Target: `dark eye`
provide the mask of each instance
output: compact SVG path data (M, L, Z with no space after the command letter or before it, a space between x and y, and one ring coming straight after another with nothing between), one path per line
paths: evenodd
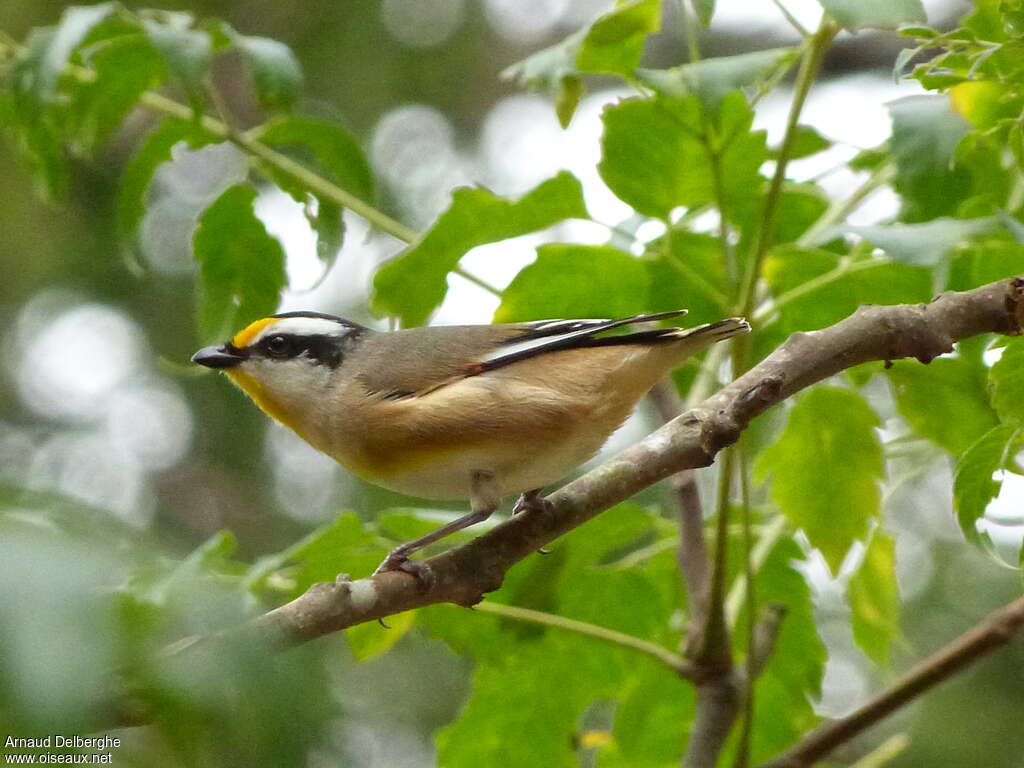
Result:
M284 358L293 355L293 346L291 342L287 337L280 335L274 335L267 338L264 343L264 348L268 356L278 358Z

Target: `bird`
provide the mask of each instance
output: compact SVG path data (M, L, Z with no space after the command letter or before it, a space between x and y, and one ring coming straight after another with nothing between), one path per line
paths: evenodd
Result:
M225 373L260 409L359 477L378 486L419 498L469 501L470 512L391 551L375 572L404 571L429 584L429 567L409 556L425 546L488 518L507 496L521 494L513 512L544 511L550 506L540 493L594 456L647 392L677 364L712 344L751 330L745 319L733 317L687 329L653 324L687 314L685 309L613 319L558 319L504 324L420 327L381 332L337 316L315 311L287 311L254 321L222 345L203 347L192 356L193 362Z

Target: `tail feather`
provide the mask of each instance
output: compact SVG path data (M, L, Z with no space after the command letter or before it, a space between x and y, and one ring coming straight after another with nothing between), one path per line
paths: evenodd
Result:
M738 335L750 332L751 327L745 318L733 317L688 329L675 329L675 335L676 339L699 337L707 337L708 343L714 343Z
M587 339L578 346L605 346L629 344L647 344L662 341L668 342L689 339L702 342L695 346L701 348L736 335L749 332L751 328L744 318L733 317L691 328L660 328L646 330L615 336Z

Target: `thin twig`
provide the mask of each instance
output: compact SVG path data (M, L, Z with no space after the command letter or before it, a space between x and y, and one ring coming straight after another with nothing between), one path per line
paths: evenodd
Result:
M833 201L818 219L796 241L797 246L803 248L815 245L824 233L837 224L843 221L876 191L890 183L895 177L895 164L886 163L875 169L864 182L854 192L844 199Z
M885 741L871 752L852 764L849 768L882 768L901 754L910 743L910 737L905 733L896 733Z
M795 83L793 99L788 116L786 130L779 152L775 170L766 197L760 225L741 289L738 305L740 314L747 315L751 313L756 296L756 288L762 265L774 235L776 215L780 204L783 184L797 134L797 128L804 104L821 66L830 43L839 29L824 15L816 33L808 39L807 48L802 59Z
M927 690L969 666L997 648L1007 644L1024 628L1024 598L1021 598L989 616L979 624L919 664L885 692L845 717L825 723L803 738L799 743L771 761L760 768L804 768L825 757L837 747L849 741Z
M773 319L784 306L850 274L868 269L891 265L893 263L885 259L873 259L861 261L854 261L848 258L843 258L835 268L803 283L775 299L766 307L757 311L753 316L753 322L760 323L766 323Z
M699 61L701 57L697 28L699 20L695 18L691 18L691 9L687 7L687 0L678 0L678 5L683 33L687 46L689 59L690 63L695 63Z
M745 668L746 683L743 699L743 721L739 744L734 764L735 768L746 768L749 764L749 751L754 721L754 691L759 663L763 664L766 660L759 660L759 654L755 652L756 634L759 624L755 621L756 605L756 583L752 552L754 544L752 531L749 469L742 440L736 446L739 461L738 474L740 479L741 495L743 558L742 581L746 584L745 595L745 606L747 617L747 645L748 651ZM774 644L774 631L768 651L769 655ZM724 611L727 626L731 626L728 621L728 612ZM728 608L728 598L724 607Z
M655 643L630 635L589 623L531 609L487 601L482 601L474 606L475 610L516 620L549 626L594 638L604 642L636 651L656 659L667 666L682 678L691 678L693 671L691 663L680 655Z
M810 31L799 22L799 21L780 0L772 0L773 4L777 7L789 24L800 34L802 38L806 38L810 36Z
M460 266L456 266L451 272L491 294L499 298L503 296L503 291L485 280L466 270Z
M679 514L679 541L677 551L677 560L687 593L689 605L689 619L685 644L687 655L691 656L695 653L705 625L709 593L711 565L704 532L703 508L696 480L696 473L690 468L672 476L671 481L678 500ZM652 389L651 397L664 422L669 422L682 411L682 403L675 388L665 382Z
M756 573L764 564L779 540L787 529L787 521L785 517L778 515L762 528L760 535L751 552L751 564L753 569ZM746 578L740 578L735 580L726 599L725 608L726 619L729 627L735 627L738 621L741 610L746 603Z

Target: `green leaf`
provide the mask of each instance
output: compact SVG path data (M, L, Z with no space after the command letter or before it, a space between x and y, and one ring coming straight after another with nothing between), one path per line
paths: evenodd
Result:
M1008 341L999 360L992 366L989 376L992 395L992 404L1002 422L1024 427L1024 338L1013 338Z
M549 244L538 247L536 261L520 271L503 293L502 302L495 313L494 322L499 323L535 320L557 317L624 317L650 310L647 298L650 277L644 265L639 259L610 246L592 245Z
M938 31L930 27L922 25L901 25L898 31L901 37L929 39L935 38L939 35Z
M507 663L503 665L481 665L475 670L471 695L459 718L437 733L438 764L454 768L485 765L544 766L567 768L577 765L572 744L577 718L588 703L589 676L576 666L580 656L565 648L553 648L546 644L506 643ZM554 669L574 669L574 685L567 685Z
M892 385L898 412L917 434L932 441L954 456L959 456L998 423L989 403L985 387L987 370L977 361L959 357L935 359L926 366L914 361L898 361L886 372Z
M126 239L132 237L145 213L147 194L157 168L171 158L172 147L181 142L186 142L193 148L211 143L215 140L201 131L194 122L167 118L148 134L122 173L116 208L117 219L121 235Z
M136 595L157 605L164 604L172 597L175 592L193 586L195 581L210 574L232 570L238 566L230 560L235 551L237 544L234 535L226 531L220 531L212 535L197 547L168 573L155 581L143 592L137 592Z
M698 17L702 25L709 26L713 16L715 8L715 0L691 0L691 4L695 13Z
M900 603L895 570L895 547L893 539L878 525L866 547L860 567L851 577L847 585L846 598L851 610L851 618L854 640L864 653L880 667L889 668L892 662L892 648L894 641L900 637L899 612Z
M790 151L790 159L794 160L808 157L833 147L833 142L820 134L815 128L805 125L797 125L795 131L794 139ZM769 149L769 157L776 160L778 156L778 149ZM870 151L864 150L860 154Z
M264 586L272 577L274 586L288 585L287 593L288 597L296 597L318 582L333 582L340 572L350 573L354 579L368 575L385 555L385 550L375 532L363 524L356 513L346 512L330 523L318 529L281 553L259 561L250 569L247 581L251 586ZM387 618L387 629L375 622L368 622L346 629L345 636L354 658L364 660L385 652L397 643L415 624L416 612L408 611Z
M571 173L561 172L553 178L543 182L514 203L500 198L485 188L458 188L453 192L451 204L424 236L404 253L383 265L375 274L372 307L378 314L398 316L406 326L421 325L443 300L447 290L446 278L467 251L482 244L506 239L545 228L566 218L588 218L580 183Z
M313 118L297 116L284 116L260 128L259 140L272 147L298 150L311 156L331 181L364 201L372 201L374 197L374 185L371 169L359 143L346 131L333 123ZM303 202L308 191L304 186L286 177L276 176L275 181L298 201Z
M563 127L567 125L575 109L575 104L569 109L572 93L579 89L580 93L576 98L577 104L583 87L575 62L575 58L585 36L587 30L579 30L560 42L509 66L501 74L504 79L514 80L524 86L544 89L556 94L556 102L561 101L565 102L559 115Z
M268 234L263 224L255 215L253 208L256 192L249 185L238 185L227 190L200 217L193 241L194 253L200 267L198 326L202 338L209 341L225 338L232 332L255 320L273 313L277 306L280 292L285 285L284 252L279 242Z
M788 423L778 441L763 452L755 468L760 479L771 477L771 497L790 521L805 532L812 545L820 550L833 571L837 571L851 543L866 537L870 520L878 516L880 508L879 480L883 475L882 451L875 429L879 420L863 398L849 391L832 387L818 387L805 394L790 411Z
M755 689L755 711L776 713L772 718L758 718L752 741L752 762L759 764L776 755L812 727L818 720L811 702L819 697L828 653L818 633L810 587L797 565L805 559L800 546L790 537L782 537L756 574L757 599L761 604L783 606L785 610L773 653ZM741 616L735 636L745 637L747 616Z
M637 675L632 676L617 697L612 732L612 742L600 751L598 761L599 768L660 768L679 764L695 713L693 687L683 685L663 668L644 664Z
M331 181L362 200L370 202L374 201L374 180L369 164L359 143L340 127L332 123L307 117L287 116L271 122L262 128L259 137L263 143L276 148L294 151L305 161L308 155L314 164ZM317 202L315 209L306 206L306 214L317 237L317 253L320 260L330 267L343 244L344 228L342 210L337 204L321 195L313 195ZM274 181L297 201L305 205L311 193L305 185L284 174L274 172Z
M375 621L366 622L351 627L345 630L345 636L354 658L361 662L379 655L390 649L409 632L416 623L416 611L407 611L401 613L388 616L386 620L386 628Z
M722 101L715 139L709 133L709 123L696 96L678 100L662 98L626 100L605 109L600 174L615 194L642 214L665 220L673 209L680 206L693 207L716 201L712 150L719 155L727 213L733 214L739 202L756 198L760 189L759 169L766 156L764 132L750 132L753 115L741 94L734 94Z
M999 233L995 235L981 238L955 256L950 264L948 290L968 290L992 282L1024 273L1024 249L1013 239Z
M75 94L72 108L75 115L75 127L72 141L85 152L92 153L107 140L121 124L125 117L135 108L142 93L157 86L163 78L164 69L162 61L152 48L137 38L127 36L119 40L111 41L99 49L90 59L90 65L96 75L95 80L81 85Z
M144 28L150 42L160 53L171 76L180 81L195 100L202 88L204 79L209 72L212 63L213 47L211 36L207 31L187 28L176 15L169 24L150 20L144 21Z
M41 58L35 88L36 97L41 101L53 101L57 95L57 84L69 62L72 53L83 41L91 30L108 18L117 7L117 3L109 2L90 6L73 6L65 10L49 42L45 55Z
M567 128L585 91L582 79L578 76L568 75L560 79L555 94L555 109L561 128Z
M575 58L576 65L581 73L616 74L628 77L636 70L643 52L643 45L647 35L660 31L661 15L661 3L657 0L632 0L620 4L596 20L583 39Z
M890 30L896 30L903 24L922 24L927 22L927 16L920 0L819 0L826 12L841 26L852 32L867 28Z
M670 231L671 249L667 254L661 241L652 247L652 257L643 260L649 274L649 304L645 311L658 312L686 308L689 312L685 319L686 325L696 325L721 319L728 311L726 298L728 294L724 262L721 257L721 245L718 239L709 235L674 228Z
M13 129L23 156L27 162L44 197L51 199L61 198L67 186L67 172L63 144L53 106L41 98L40 85L42 74L55 32L49 28L33 30L26 41L25 49L14 61L4 79L10 86L7 123Z
M929 220L939 216L955 214L958 204L970 194L970 178L966 171L954 166L954 151L970 127L967 120L953 111L946 95L921 95L900 99L888 104L892 122L891 152L896 164L894 187L902 198L904 207L902 219L909 222Z
M295 103L302 89L303 75L301 68L292 50L285 44L274 39L236 34L231 38L240 51L251 73L257 96L262 105L270 109L288 109Z
M782 245L772 250L765 262L763 272L774 297L782 302L778 319L760 331L762 338L755 341L766 353L791 333L823 328L838 322L851 314L862 304L892 304L927 301L932 297L931 274L929 270L889 262L883 259L874 259L868 262L855 261L851 264L852 270L831 281L817 283L817 287L807 284L836 270L844 257L832 252L818 249L804 249ZM803 294L791 298L796 290Z
M637 72L637 79L665 97L679 99L691 95L697 96L709 111L714 111L727 94L763 83L780 70L789 68L799 57L799 49L786 47L758 51L730 56L705 59L666 70L642 69Z
M572 743L586 723L580 720L596 700L621 700L632 725L624 722L629 741L678 758L681 742L677 729L672 740L663 732L642 731L638 716L660 724L676 713L675 727L685 729L692 712L692 698L685 686L668 698L649 697L645 707L639 698L653 678L674 679L660 664L617 646L556 628L439 606L419 611L431 631L476 661L473 689L463 717L438 735L439 763L446 765L517 765L578 766ZM673 553L663 551L665 568L649 566L643 570L621 566L617 560L656 537L657 518L634 506L620 505L590 522L587 528L561 539L551 556L528 560L509 573L504 588L487 599L523 605L665 643L672 637L666 629L670 605L661 586L679 589ZM560 671L572 667L574 685L566 685ZM639 756L631 765L650 765Z
M809 182L805 183L783 182L781 200L771 241L773 245L777 243L792 243L797 240L818 221L828 208L830 200L827 194L815 184Z
M890 155L887 144L884 144L879 147L865 149L858 152L848 163L850 169L856 171L873 171L890 161Z
M546 89L555 95L556 109L561 125L567 126L583 93L583 84L579 75L586 73L619 75L629 79L639 64L646 36L659 30L661 17L660 3L655 0L633 0L620 4L597 19L590 27L579 30L558 43L512 65L502 72L502 76L528 86Z
M348 572L356 579L370 573L383 558L386 553L372 530L366 527L355 513L345 512L333 521L310 534L284 552L282 565L295 565L287 572L294 583L293 594L303 594L313 583L333 581L340 572Z
M968 246L973 238L995 231L1002 225L996 216L972 219L953 219L944 217L921 223L862 226L843 225L833 228L819 237L819 242L827 242L840 234L849 233L856 234L884 251L897 262L916 266L933 267L942 263L956 250Z
M983 517L988 503L999 495L1002 484L1002 479L994 479L996 474L1005 468L1021 446L1021 427L1011 424L1004 424L995 427L978 440L958 461L954 477L954 507L961 530L968 541L983 548L988 549L987 538L978 531L975 522Z

